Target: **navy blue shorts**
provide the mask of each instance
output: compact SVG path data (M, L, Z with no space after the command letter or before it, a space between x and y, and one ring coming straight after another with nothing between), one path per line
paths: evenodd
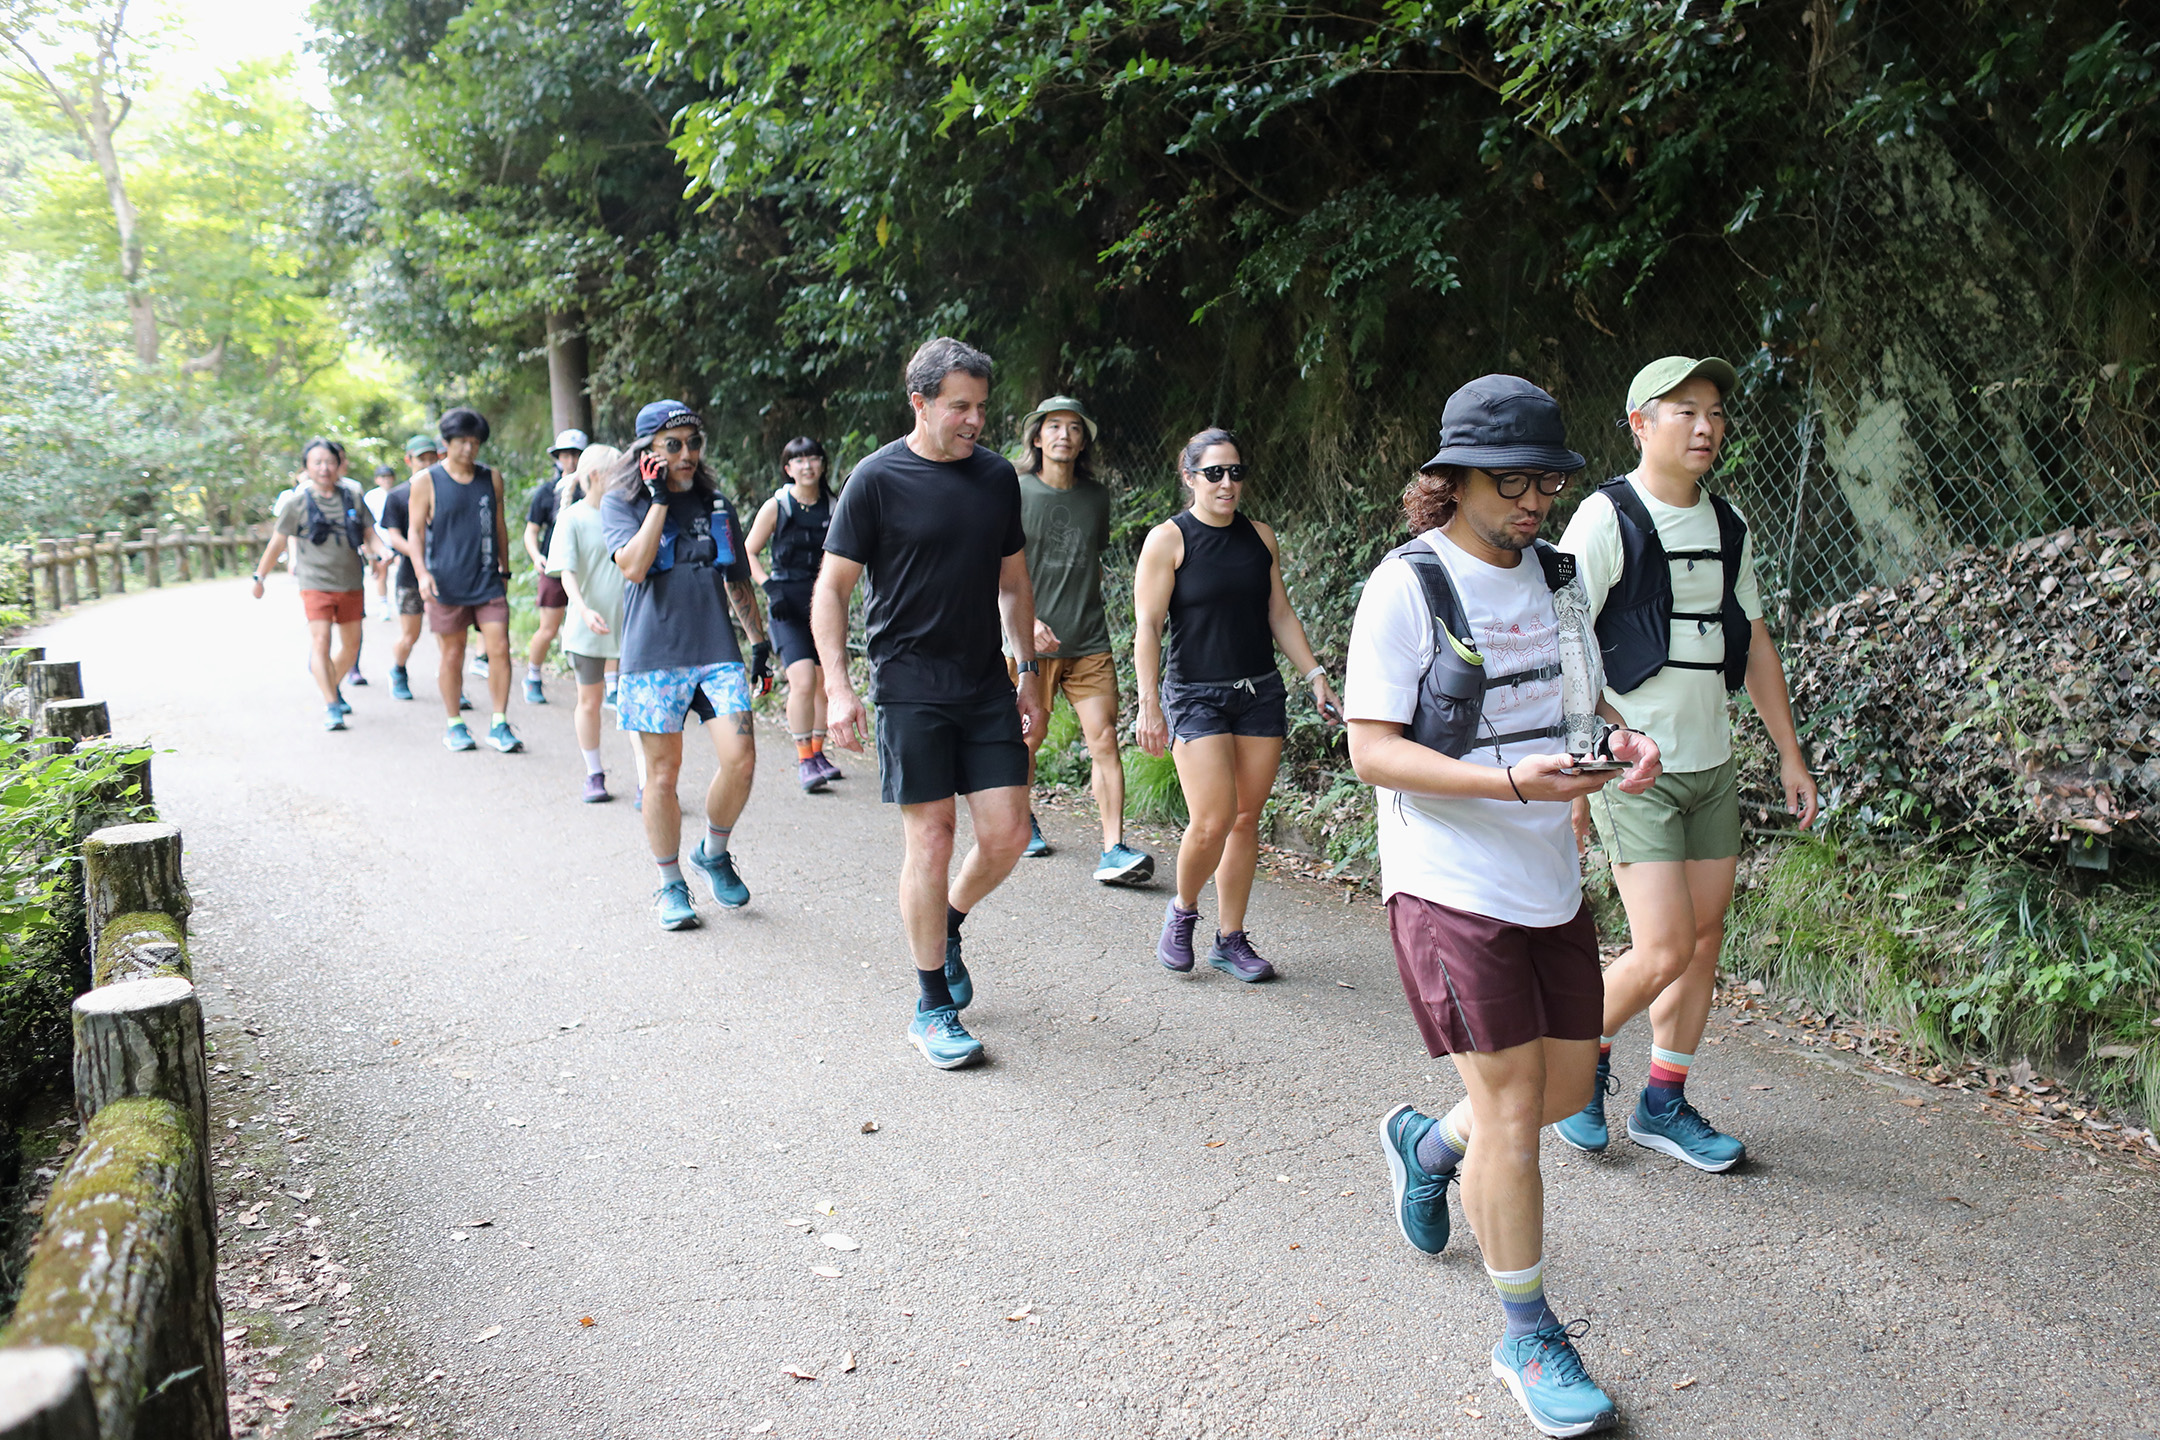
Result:
M1193 740L1224 734L1261 738L1282 738L1287 732L1286 686L1277 673L1232 684L1197 684L1166 678L1161 690L1161 706L1173 740Z
M995 789L1028 785L1028 757L1014 694L1007 690L980 700L952 703L887 702L876 706L876 734L881 776L881 798L885 803L920 804Z

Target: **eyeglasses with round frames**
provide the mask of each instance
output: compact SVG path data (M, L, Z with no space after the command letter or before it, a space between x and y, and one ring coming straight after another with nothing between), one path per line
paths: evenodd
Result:
M686 449L693 453L702 453L706 443L705 437L701 432L694 434L687 442L679 439L671 437L657 443L659 448L670 457L680 454Z
M1489 471L1501 498L1521 498L1534 482L1541 496L1555 497L1566 487L1573 477L1572 473L1564 472L1523 470L1519 471Z

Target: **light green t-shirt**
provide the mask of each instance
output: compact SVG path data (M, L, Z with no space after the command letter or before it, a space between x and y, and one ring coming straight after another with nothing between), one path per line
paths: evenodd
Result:
M561 634L565 651L605 659L619 658L625 578L607 550L599 508L581 501L561 509L547 557L547 570L550 575L574 574L583 601L602 616L610 628L606 635L595 634L586 626L580 606L570 605Z
M1717 768L1732 754L1728 698L1722 672L1667 667L1624 696L1608 687L1604 697L1631 727L1645 731L1658 743L1665 771L1690 772ZM1608 593L1620 577L1624 557L1618 513L1606 495L1594 493L1580 504L1559 542L1559 548L1576 556L1593 617L1600 613ZM1638 483L1633 487L1655 524L1666 552L1719 550L1720 537L1714 508L1699 492L1695 504L1683 509L1664 504ZM1722 600L1722 563L1712 560L1671 563L1675 612L1717 613ZM1723 628L1714 623L1674 620L1668 659L1717 665L1724 660ZM1750 622L1762 614L1752 555L1752 532L1742 546L1734 596Z

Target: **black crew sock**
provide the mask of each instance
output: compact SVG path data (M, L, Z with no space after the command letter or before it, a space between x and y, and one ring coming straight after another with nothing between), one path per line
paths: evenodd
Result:
M953 1002L943 969L926 970L918 968L916 972L920 989L918 1012L952 1006Z
M946 923L948 939L959 937L962 925L966 919L968 913L955 908L948 904Z

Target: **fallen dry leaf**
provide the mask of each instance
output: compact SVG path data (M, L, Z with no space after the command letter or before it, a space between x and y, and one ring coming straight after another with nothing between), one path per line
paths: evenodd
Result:
M1204 1142L1204 1148L1219 1148L1228 1142L1221 1140Z
M773 1428L773 1422L769 1419L761 1422L751 1428L747 1433L753 1435L765 1434Z
M1925 1102L1921 1097L1913 1096L1902 1096L1897 1098L1897 1103L1913 1109L1922 1108Z
M579 1324L584 1327L590 1327L596 1324L594 1317L588 1315L580 1317Z
M801 1369L789 1368L782 1371L783 1375L791 1377L799 1381L814 1381L818 1378L815 1374Z
M861 1125L861 1133L868 1134L877 1132L881 1126L874 1120L865 1120Z
M1692 1387L1698 1382L1695 1376L1689 1376L1674 1382L1672 1388L1677 1391Z
M809 1227L813 1222L807 1217L793 1217L782 1222L789 1227Z
M850 1351L845 1354L842 1367L844 1373L856 1371L857 1366L854 1352Z
M842 1273L838 1268L826 1266L812 1266L811 1273L820 1277L829 1279L840 1278Z
M328 1364L326 1354L318 1353L307 1362L305 1369L308 1374L319 1373Z
M503 1328L500 1324L489 1326L473 1337L473 1343L479 1343L487 1341L503 1333Z
M1020 1321L1029 1317L1033 1310L1032 1303L1023 1306L1013 1313L1009 1314L1004 1318L1008 1321Z
M836 1232L829 1232L820 1236L822 1243L831 1248L845 1252L859 1250L861 1244L849 1236Z
M1484 1418L1481 1410L1466 1407L1462 1409L1462 1414L1471 1419L1480 1419Z

